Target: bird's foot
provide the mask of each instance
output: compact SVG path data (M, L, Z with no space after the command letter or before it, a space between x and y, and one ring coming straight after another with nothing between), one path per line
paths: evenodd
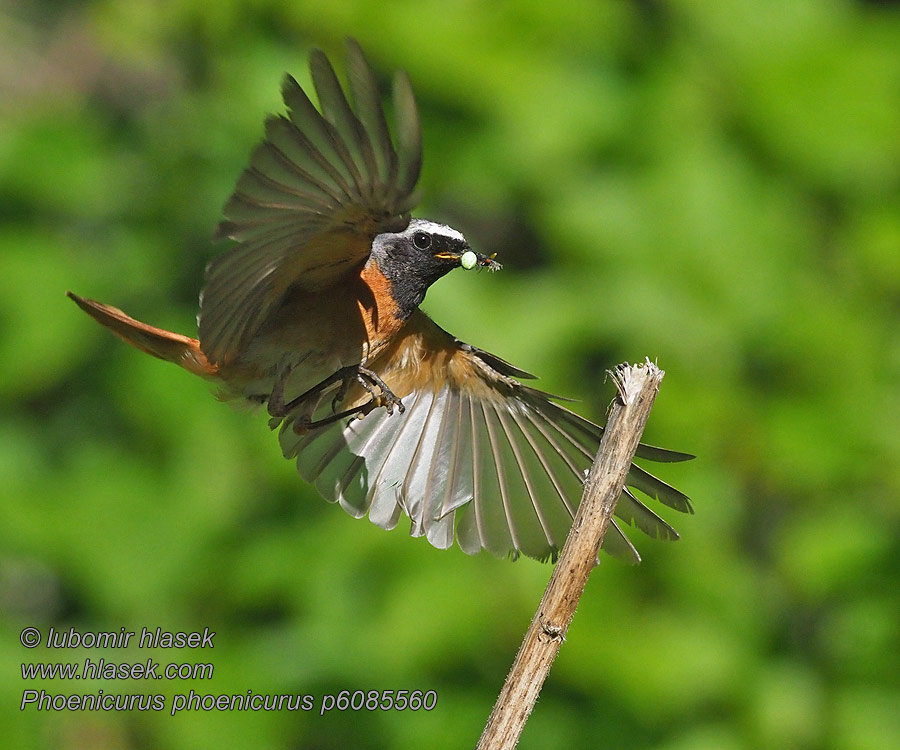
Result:
M400 398L395 395L391 390L385 390L374 400L377 402L376 406L385 406L388 415L392 415L395 406L397 409L398 413L403 414L405 411L405 407Z
M272 391L268 399L268 412L274 418L283 418L294 412L294 431L298 434L303 434L312 430L335 422L346 417L363 417L380 407L385 407L388 414L392 416L395 406L400 414L406 410L400 398L396 396L377 374L361 366L351 366L340 369L317 385L291 401L285 403L284 394L285 385L293 370L292 367L279 368ZM338 412L339 405L346 397L352 383L359 383L371 398L363 404ZM337 383L341 383L331 403L332 415L313 421L312 414L324 394ZM301 413L295 412L302 407Z
M369 393L373 399L368 403L372 404L370 411L381 406L386 408L388 415L392 415L395 406L399 413L403 415L405 408L400 398L395 395L381 378L377 374L372 371L360 366L357 373L358 380ZM378 388L380 393L376 396L374 391L374 387Z

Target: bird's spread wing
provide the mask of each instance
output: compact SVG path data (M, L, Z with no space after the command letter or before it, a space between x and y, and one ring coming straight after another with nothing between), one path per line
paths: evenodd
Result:
M360 419L345 420L298 435L293 415L288 415L281 428L280 440L285 457L296 457L299 474L356 518L366 515L379 527L394 528L403 512L411 518L413 535L425 535L435 547L448 548L456 537L461 548L472 555L484 547L497 556L522 554L539 559L554 558L562 547L581 498L585 476L595 456L603 429L553 402L549 396L516 380L529 375L499 358L458 341L417 310L388 350L368 364L404 402L406 412L389 415L381 408ZM623 525L633 525L655 538L677 539L676 531L626 488L604 542L605 551L635 563L641 558L622 530ZM627 485L680 511L693 512L684 494L633 464ZM692 456L641 445L637 456L656 461L681 461ZM336 405L339 410L364 402L369 396L360 389ZM333 393L323 397L314 418L319 419L331 414Z
M319 49L312 52L310 67L319 102L319 111L291 75L284 79L283 96L290 115L267 118L265 139L257 148L224 209L225 220L218 227L216 236L236 240L239 244L213 260L207 268L199 318L199 337L202 349L212 363L226 361L241 351L292 285L319 290L339 281L368 257L373 237L384 231L402 231L409 223L409 211L417 201L415 187L420 171L422 155L420 122L409 79L403 71L396 74L393 88L397 143L391 139L374 75L357 42L348 39L349 102L326 56Z

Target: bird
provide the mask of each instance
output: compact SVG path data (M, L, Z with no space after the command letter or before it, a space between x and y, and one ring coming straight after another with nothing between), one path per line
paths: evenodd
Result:
M285 75L281 91L287 113L267 116L264 133L225 206L213 239L230 243L206 266L194 338L141 323L115 307L67 292L80 308L127 343L213 383L224 400L265 406L285 457L295 460L300 476L352 516L391 530L406 515L412 536L424 536L436 549L457 546L470 555L484 549L499 557L556 560L568 533L604 429L560 404L564 400L526 384L533 375L448 333L419 308L430 286L455 268L499 270L497 259L472 248L462 233L444 224L410 215L418 201L423 145L419 113L408 74L397 70L392 85L394 135L389 127L375 73L357 41L347 39L347 86L342 86L327 55L314 48L309 65L319 108L291 75ZM640 499L635 490L679 511L693 513L688 496L633 463L603 543L604 552L636 564L641 556L624 531L631 525L657 539L677 540L678 532ZM654 462L682 462L692 455L641 444L635 456Z

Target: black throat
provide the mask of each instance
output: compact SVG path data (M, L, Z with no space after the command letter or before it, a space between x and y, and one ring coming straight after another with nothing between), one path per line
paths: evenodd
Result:
M397 317L402 320L406 320L419 306L424 300L429 283L422 279L420 273L414 268L393 258L386 258L377 263L379 268L390 284L391 293L397 309Z

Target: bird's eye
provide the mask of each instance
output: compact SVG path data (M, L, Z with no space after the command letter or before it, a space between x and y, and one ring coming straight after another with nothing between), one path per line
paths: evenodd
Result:
M413 242L416 248L422 250L426 250L431 247L432 241L432 236L425 232L419 231L413 235Z

